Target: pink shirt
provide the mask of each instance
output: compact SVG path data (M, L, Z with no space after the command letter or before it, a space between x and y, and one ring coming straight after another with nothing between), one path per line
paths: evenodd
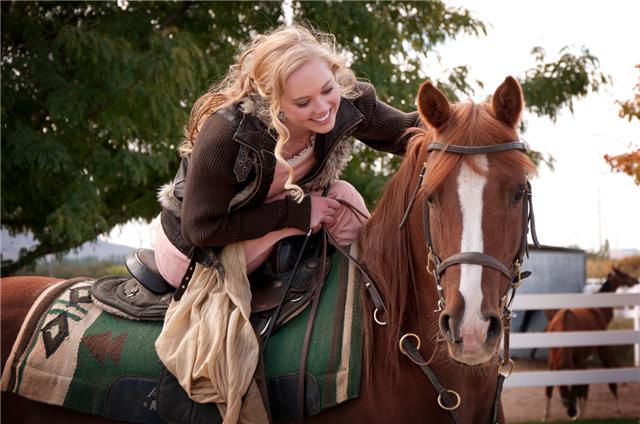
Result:
M159 224L156 232L155 249L156 265L164 279L177 288L188 267L189 259L178 250L168 239ZM270 232L259 238L243 241L247 267L247 273L254 271L268 258L275 244L280 240L288 236L305 234L296 228L285 228L280 230ZM340 245L349 245L355 240L363 223L348 209L341 207L336 213L333 223L327 228ZM315 164L315 158L313 152L313 143L297 155L287 161L294 171L294 182L298 181L312 169ZM368 215L368 211L362 197L353 186L344 181L336 181L329 192L335 194L337 199L344 199ZM269 203L282 198L287 194L284 185L288 177L288 172L283 165L277 162L272 182L265 203ZM320 193L311 193L311 195L320 195Z

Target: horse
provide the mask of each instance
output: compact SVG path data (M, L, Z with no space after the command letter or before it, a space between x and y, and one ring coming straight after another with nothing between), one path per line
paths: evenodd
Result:
M604 308L585 308L563 309L556 311L551 317L546 329L547 332L577 331L603 331L607 329L613 318L613 308L608 307ZM586 369L586 361L596 353L605 368L617 368L617 360L610 346L587 346L585 347L573 347L549 348L548 367L550 371L559 370ZM560 395L568 416L575 420L586 411L589 387L588 385L559 386ZM598 291L600 293L614 292L620 287L624 286L628 287L638 284L638 279L634 278L613 266L613 271L608 273L607 278ZM548 420L550 415L550 405L553 392L553 386L546 386L545 391L546 401L544 413L544 421ZM618 414L622 413L617 391L617 383L610 383L609 388L615 399Z
M513 77L507 77L495 91L490 101L451 103L439 89L427 81L422 84L417 95L417 107L423 125L414 129L401 166L390 180L371 217L365 224L356 243L363 300L363 319L364 335L363 370L359 396L304 420L309 423L360 422L382 423L403 422L503 423L505 419L500 400L501 386L514 364L508 358L508 332L511 313L509 308L517 286L525 275L520 266L527 244L528 227L532 225L531 194L528 176L535 174L535 166L526 154L526 145L518 140L517 128L524 103L521 87ZM87 422L73 411L64 411L66 423ZM2 332L2 345L9 346L16 334ZM10 304L18 299L3 293L3 302ZM32 402L28 407L35 413L44 407ZM501 363L499 348L504 334L504 357ZM8 325L19 326L21 317L14 316Z

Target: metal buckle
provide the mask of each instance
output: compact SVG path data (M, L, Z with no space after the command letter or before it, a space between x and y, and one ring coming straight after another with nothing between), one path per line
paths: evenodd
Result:
M261 331L259 333L260 336L263 336L266 332L269 327L269 325L273 317L274 316L270 316L268 320Z
M514 263L514 270L513 274L514 278L512 280L511 286L516 289L519 288L523 281L521 277L522 272L521 268L521 264L519 260L520 259L516 259Z
M139 289L138 287L135 287L131 290L124 290L123 293L125 296L126 297L132 297L136 295L138 293Z
M432 250L429 246L428 259L426 269L428 273L438 280L437 273L437 267L439 263L439 258L435 255L434 255ZM430 268L430 264L433 264L434 268L432 269Z
M459 394L456 391L448 389L444 389L446 390L446 392L453 394L456 398L456 402L454 406L449 407L444 405L442 401L442 393L439 394L437 400L440 407L448 411L450 411L454 410L458 408L461 402L461 398Z
M445 308L445 304L443 299L442 296L438 299L437 304L437 309L434 310L434 312L442 312Z

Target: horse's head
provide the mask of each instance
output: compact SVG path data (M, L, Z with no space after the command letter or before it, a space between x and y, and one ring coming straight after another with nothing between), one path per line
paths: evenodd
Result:
M612 267L612 271L608 274L606 282L611 285L611 291L616 291L618 287L630 287L635 285L639 283L638 279L633 277L614 266Z
M491 103L476 104L470 103L451 104L439 90L427 81L421 86L417 100L419 113L424 123L434 130L426 133L422 148L426 150L426 174L422 192L424 197L424 231L431 261L429 265L436 281L440 298L440 330L447 343L450 356L456 361L470 365L484 364L495 356L503 330L502 315L508 289L519 272L519 262L526 246L526 236L530 210L530 191L526 177L536 169L524 152L526 146L518 141L517 127L523 107L522 90L515 79L508 77L493 95Z

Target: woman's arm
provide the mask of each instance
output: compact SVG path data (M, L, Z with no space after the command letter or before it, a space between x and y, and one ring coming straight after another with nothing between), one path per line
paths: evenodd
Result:
M214 115L203 125L191 155L186 181L181 220L181 228L184 239L194 245L205 247L225 246L230 243L257 238L271 231L291 227L305 231L309 228L311 207L310 199L306 197L300 205L289 197L259 206L253 209L228 212L229 205L237 190L237 181L232 169L239 149L232 139L235 129L233 124L219 115Z
M419 126L421 122L417 112L405 113L379 100L373 86L365 83L357 83L362 95L352 101L353 103L365 117L364 121L354 131L353 136L374 149L394 154L403 155L406 149L406 144L409 138L406 133L407 128Z

